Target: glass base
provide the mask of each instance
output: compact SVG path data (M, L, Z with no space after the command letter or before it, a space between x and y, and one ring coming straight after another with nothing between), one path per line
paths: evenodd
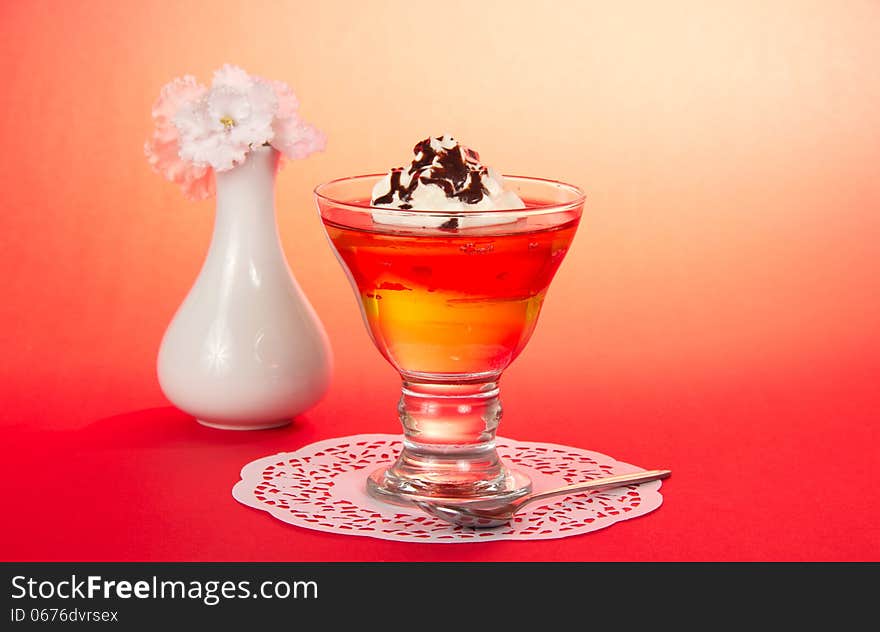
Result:
M470 503L482 501L507 502L517 499L531 492L532 486L530 479L522 472L504 467L501 475L492 479L475 482L433 482L401 476L395 472L395 466L388 466L375 471L367 478L367 491L373 497L379 500L402 506L412 505L414 501L441 502L445 504Z

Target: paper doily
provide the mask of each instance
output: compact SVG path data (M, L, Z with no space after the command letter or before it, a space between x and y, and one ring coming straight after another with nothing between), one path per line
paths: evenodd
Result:
M232 490L233 497L245 505L265 511L281 521L308 529L398 541L451 543L500 540L538 540L568 537L602 529L617 522L650 513L661 505L660 480L585 495L561 496L530 504L517 513L511 525L490 529L475 529L451 525L413 508L390 505L374 499L367 494L365 484L367 475L380 466L392 462L400 450L402 436L387 434L362 434L320 441L294 451L260 458L246 465L241 472L241 479ZM518 441L497 437L498 454L508 463L530 476L536 492L593 478L643 470L600 453L554 444Z

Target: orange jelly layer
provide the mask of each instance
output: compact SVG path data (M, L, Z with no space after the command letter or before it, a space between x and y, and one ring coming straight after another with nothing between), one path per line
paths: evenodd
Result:
M367 325L378 348L393 365L411 375L435 379L498 374L520 353L533 331L550 282L571 243L579 220L575 217L557 218L551 226L529 217L508 225L450 231L412 232L369 222L362 228L342 227L324 218L325 228L358 291Z

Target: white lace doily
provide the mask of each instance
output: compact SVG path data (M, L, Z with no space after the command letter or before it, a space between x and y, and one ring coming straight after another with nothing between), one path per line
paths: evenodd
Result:
M241 479L232 490L233 497L245 505L265 511L281 521L308 529L400 541L449 543L500 540L538 540L559 538L591 532L653 511L661 505L660 480L583 495L555 497L529 505L516 514L511 525L490 529L475 529L450 525L417 509L386 504L367 495L365 486L366 476L379 466L392 462L400 451L401 435L363 434L320 441L294 451L261 458L246 465L241 472ZM530 476L535 492L598 477L643 470L599 453L555 444L517 441L498 437L498 452L504 460Z

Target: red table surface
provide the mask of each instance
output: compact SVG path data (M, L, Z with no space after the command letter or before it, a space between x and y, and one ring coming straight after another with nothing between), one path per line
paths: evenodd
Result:
M702 384L670 378L649 383L592 385L570 376L542 384L512 370L504 386L508 412L501 433L515 438L563 443L593 449L644 467L671 467L674 475L662 485L664 503L657 511L591 534L553 541L458 544L411 544L314 532L287 525L235 502L229 493L243 464L261 456L294 449L319 439L366 431L395 432L393 375L357 383L338 378L324 402L286 429L241 433L207 429L164 403L151 380L133 381L119 375L97 375L68 365L56 381L45 375L21 375L10 387L22 396L2 416L26 421L62 417L80 420L74 428L41 431L22 424L4 431L1 487L5 510L0 532L5 560L289 560L294 561L371 560L878 560L880 502L876 491L878 367L854 361L846 367L762 376L732 375L722 383Z
M0 2L0 385L0 560L880 560L880 290L880 142L880 3L829 3L559 3L543 11L532 2L482 3L251 3L240 0L42 2ZM644 468L671 468L659 510L584 536L530 543L409 544L304 531L234 502L230 492L246 462L320 440L354 433L397 432L398 378L370 343L345 276L331 253L314 207L312 189L321 181L403 165L415 141L449 130L498 170L570 181L588 191L585 217L547 297L535 335L502 379L502 436L591 449ZM332 385L322 402L283 430L237 433L206 429L170 406L158 387L154 366L161 335L197 274L210 240L214 202L190 202L148 167L141 148L151 131L150 109L163 83L189 72L204 82L226 61L293 86L304 118L328 133L327 151L286 165L277 177L278 224L291 268L326 326L336 359ZM434 54L416 37L426 23L456 36Z

